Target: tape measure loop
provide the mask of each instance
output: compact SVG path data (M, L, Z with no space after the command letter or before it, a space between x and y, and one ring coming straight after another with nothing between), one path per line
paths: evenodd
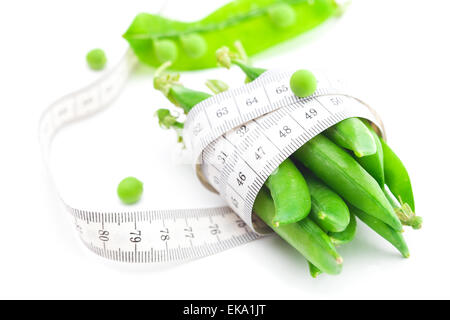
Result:
M297 98L290 89L289 81L293 71L269 70L250 83L214 96L196 105L187 116L183 136L194 157L193 161L198 178L207 189L220 194L234 211L256 232L262 234L269 232L252 213L253 204L259 191L270 174L285 160L305 143L328 128L347 118L356 117L366 118L374 124L380 134L384 135L383 125L378 115L367 104L343 92L337 81L332 81L318 72L318 86L316 92L311 96L304 98Z
M152 210L121 212L107 212L75 208L60 197L67 211L71 214L77 231L84 245L93 252L105 258L120 262L143 263L163 263L185 261L213 254L257 239L269 231L268 227L251 212L255 198L268 176L283 161L314 136L343 119L351 117L360 117L368 119L376 125L379 133L384 134L382 122L373 110L361 101L343 93L336 84L318 73L318 88L312 97L300 99L293 95L289 87L289 79L292 72L270 70L249 84L212 97L195 106L187 116L184 132L187 147L193 151L195 169L200 180L209 190L217 192L227 201L230 207L176 210ZM118 64L93 84L66 96L54 103L43 113L39 126L39 138L45 162L51 175L49 160L52 139L58 131L71 123L85 118L107 108L120 93L137 61L130 49Z

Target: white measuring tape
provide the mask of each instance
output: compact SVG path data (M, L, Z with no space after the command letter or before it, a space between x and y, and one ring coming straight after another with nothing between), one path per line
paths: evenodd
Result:
M119 212L104 212L76 209L61 198L65 207L72 216L82 242L90 249L99 255L116 261L149 263L182 261L210 255L257 239L268 231L268 227L252 215L252 207L257 194L268 176L288 157L310 139L324 130L342 120L351 117L360 117L368 119L382 129L382 123L374 112L362 102L341 92L337 83L332 83L322 76L318 75L318 88L313 96L302 99L297 98L289 89L290 72L268 71L254 81L241 87L213 96L194 107L188 115L183 134L187 146L193 153L197 174L204 185L213 191L217 191L228 203L229 207L202 209L174 210L154 210ZM51 174L49 163L52 139L59 130L69 124L94 114L110 105L120 93L137 61L130 49L117 66L91 85L65 96L54 103L43 113L39 127L39 137L46 164Z

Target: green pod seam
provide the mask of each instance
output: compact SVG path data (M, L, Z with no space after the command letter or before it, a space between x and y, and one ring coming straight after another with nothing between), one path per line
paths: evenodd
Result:
M383 149L384 159L384 167L385 181L388 186L390 190L400 203L407 203L414 213L415 212L415 208L413 192L410 179L407 171L405 167L400 159L387 144L384 140L380 138L380 141Z
M357 118L348 118L338 123L324 131L324 134L331 140L338 145L349 150L353 151L356 156L359 157L375 154L376 150L376 145L371 133L361 120Z
M380 187L376 181L350 155L323 135L318 135L309 141L294 153L293 157L299 161L309 169L319 178L348 202L383 221L391 226L396 230L401 231L402 225Z
M305 218L309 213L311 209L311 199L307 184L303 176L290 159L286 159L268 178L265 184L270 191L275 207L275 214L272 222L274 226L277 226L296 222Z
M350 221L347 227L344 231L340 232L329 232L328 234L332 242L335 246L340 246L350 242L353 240L356 234L356 230L357 224L356 219L354 213L353 214L351 210L349 207L350 213Z
M382 221L378 219L355 207L349 206L354 214L362 221L377 233L389 242L396 248L397 248L402 255L406 258L410 256L408 247L402 234L402 233L393 229Z
M383 149L381 144L380 139L374 130L371 126L367 121L363 120L364 124L366 125L370 132L375 142L376 147L376 151L374 154L361 157L354 157L359 163L379 184L382 189L385 183L384 168Z
M321 181L319 180L310 173L304 173L305 178L311 195L311 209L310 218L314 220L325 232L340 232L346 229L350 221L350 214L346 204L338 195Z
M328 236L308 217L298 222L273 228L276 233L304 256L309 261L326 273L335 275L340 273L342 269L343 260L336 250ZM254 205L253 210L266 224L271 225L275 212L275 207L268 191L264 186L257 195Z
M171 40L170 51L173 63L171 67L174 70L192 70L216 67L215 51L222 46L231 46L235 41L240 40L246 49L249 55L253 55L314 28L340 12L340 8L334 0L317 0L313 1L297 0L236 0L228 3L201 20L190 22L175 21L157 15L142 13L138 14L123 36L128 42L140 61L154 67L160 66L161 56L163 61L167 61L166 50L158 48L159 42L165 40ZM176 49L177 55L173 54Z

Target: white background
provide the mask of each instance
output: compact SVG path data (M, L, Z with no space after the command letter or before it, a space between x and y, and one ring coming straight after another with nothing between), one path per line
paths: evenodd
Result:
M320 68L341 75L360 92L360 96L378 110L384 120L390 143L408 167L415 190L417 213L426 219L422 231L407 230L405 234L412 254L409 260L402 259L392 247L360 223L356 240L339 250L346 261L342 275L310 278L305 260L279 238L271 237L200 260L173 266L134 266L112 263L97 257L82 247L73 229L71 220L59 204L42 161L37 138L37 125L41 113L53 100L96 79L100 75L86 68L84 55L92 47L103 47L108 55L111 68L128 46L121 36L137 12L158 12L162 1L117 2L107 1L3 1L0 5L1 58L0 63L0 253L0 298L255 298L450 298L448 229L450 225L448 173L449 63L448 32L450 26L448 1L354 1L344 16L288 43L255 57L254 64L263 67ZM81 124L68 128L56 139L54 159L58 182L72 201L101 208L120 206L114 194L116 183L126 175L138 175L145 183L145 194L139 206L176 208L221 203L215 196L201 189L190 171L185 168L171 170L175 137L168 132L159 129L153 115L155 108L169 106L160 94L152 89L150 68L141 67L132 78L123 95L111 109ZM163 12L173 18L188 20L200 18L225 1L180 1L170 0ZM212 70L182 75L185 83L202 90L202 82L209 77L221 78L239 85L243 77L236 71Z

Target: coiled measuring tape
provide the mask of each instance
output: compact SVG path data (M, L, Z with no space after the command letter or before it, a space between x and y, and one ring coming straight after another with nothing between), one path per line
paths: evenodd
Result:
M228 203L230 207L177 210L149 210L106 212L75 208L60 197L66 209L71 215L82 242L92 251L101 256L115 261L149 263L183 261L210 255L254 240L269 232L268 228L252 214L253 203L264 182L278 165L309 140L327 128L346 118L359 117L367 119L383 130L382 124L375 112L359 100L342 93L338 83L329 81L325 76L318 75L318 88L312 96L300 99L293 94L289 87L290 71L268 71L254 81L238 88L213 96L194 107L187 117L183 134L188 150L192 153L194 166L200 181L209 189L220 194ZM39 126L39 137L45 161L51 176L50 157L52 140L56 133L67 125L92 115L108 107L120 93L138 61L130 49L117 65L97 81L83 89L67 95L55 102L43 113Z

